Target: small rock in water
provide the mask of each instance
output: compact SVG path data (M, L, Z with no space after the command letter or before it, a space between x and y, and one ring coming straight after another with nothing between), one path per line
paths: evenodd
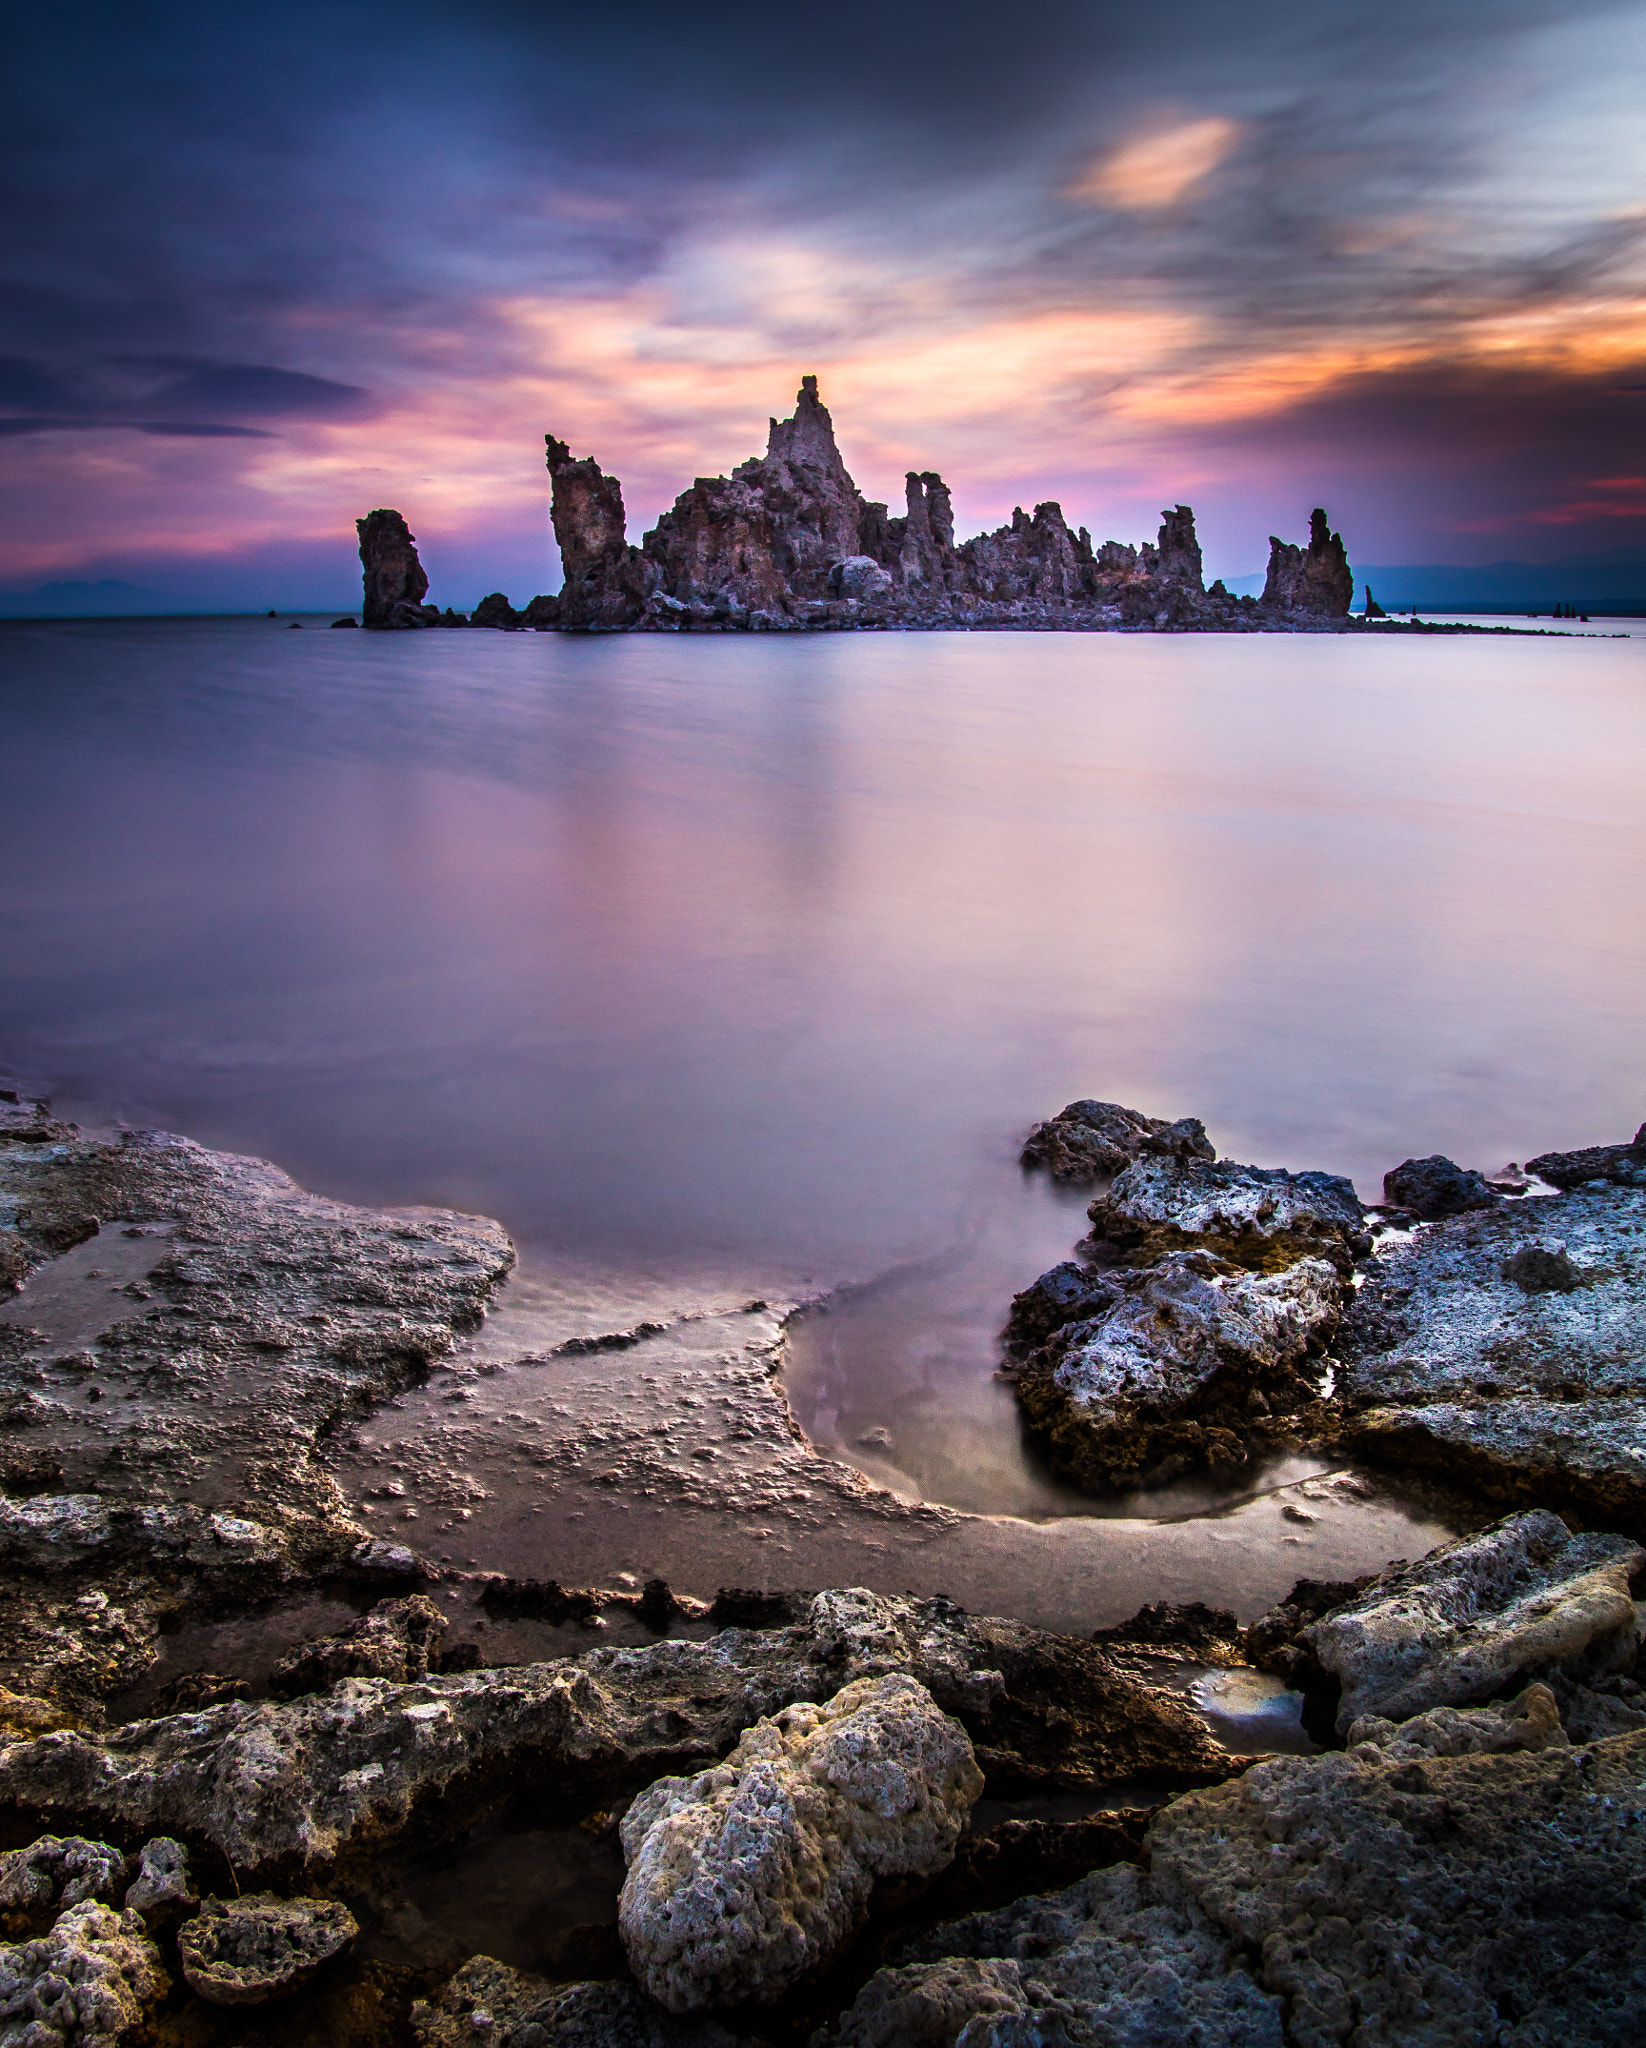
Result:
M1033 1127L1020 1156L1024 1166L1044 1166L1054 1179L1078 1184L1112 1177L1145 1153L1160 1154L1187 1164L1190 1160L1212 1161L1217 1156L1200 1120L1192 1117L1169 1123L1115 1103L1086 1099L1069 1104L1054 1117Z
M1422 1159L1408 1159L1383 1177L1386 1202L1428 1221L1493 1206L1501 1197L1477 1171L1462 1168L1441 1154Z
M358 1925L347 1908L337 1901L317 1898L282 1899L269 1894L256 1894L230 1901L206 1900L199 1915L179 1929L178 1946L184 1976L193 1989L210 2003L226 2005L259 2004L294 1993L312 1980L324 1964L347 1948L358 1934Z

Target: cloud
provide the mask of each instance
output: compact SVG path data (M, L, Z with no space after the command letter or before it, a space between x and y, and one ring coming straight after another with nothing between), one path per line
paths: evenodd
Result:
M1144 211L1172 206L1228 158L1244 132L1242 124L1226 116L1210 115L1147 132L1095 160L1084 173L1064 188L1065 197L1085 203Z

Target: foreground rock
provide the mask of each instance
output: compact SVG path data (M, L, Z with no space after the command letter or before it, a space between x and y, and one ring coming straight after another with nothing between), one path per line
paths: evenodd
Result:
M1502 1500L1539 1502L1646 1535L1646 1349L1640 1334L1646 1310L1646 1188L1594 1176L1568 1193L1509 1201L1454 1216L1376 1256L1362 1288L1347 1309L1335 1348L1349 1443L1364 1456L1444 1472Z
M1044 1166L1054 1179L1077 1184L1112 1178L1142 1155L1160 1155L1186 1164L1194 1160L1213 1161L1216 1153L1199 1118L1184 1118L1173 1122L1151 1117L1117 1104L1085 1099L1067 1105L1057 1116L1035 1126L1026 1141L1020 1158L1026 1167Z
M1641 1640L1630 1584L1646 1573L1646 1552L1623 1537L1601 1534L1570 1535L1559 1517L1545 1510L1510 1517L1491 1529L1443 1547L1413 1565L1392 1567L1364 1591L1302 1630L1302 1640L1342 1688L1339 1733L1367 1714L1400 1722L1433 1706L1463 1706L1488 1699L1519 1681L1563 1668L1601 1673L1633 1664Z
M88 1901L64 1912L48 1935L10 1946L0 1944L0 2039L10 2048L114 2048L143 2027L148 2013L170 1987L139 1916Z
M905 1672L967 1729L979 1764L997 1789L1091 1789L1147 1775L1175 1785L1213 1782L1237 1766L1179 1701L1123 1675L1099 1647L1004 1621L967 1618L948 1602L895 1599L852 1588L817 1595L803 1624L767 1631L730 1630L705 1642L667 1640L643 1649L598 1649L576 1659L434 1677L410 1686L357 1678L289 1704L233 1702L94 1735L70 1730L0 1748L0 1799L39 1816L67 1810L134 1835L172 1834L220 1849L242 1875L372 1853L450 1812L463 1827L486 1802L568 1779L625 1785L723 1756L751 1724L799 1701L825 1702L858 1678Z
M1216 2044L1216 2048L1279 2048L1283 2040L1280 1999L1264 1993L1231 1952L1227 1936L1191 1902L1164 1903L1140 1872L1123 1866L1095 1873L1064 1891L948 1925L914 1946L909 1963L877 1972L836 2026L819 2037L818 2048L948 2048L965 2034L966 2047L1015 2048L1017 2043Z
M216 2005L256 2005L293 1994L311 1982L324 1965L351 1945L360 1930L350 1911L338 1901L313 1898L286 1899L260 1894L205 1902L198 1916L179 1928L178 1947L184 1978L202 1998Z
M682 2020L660 2010L630 1983L553 1984L479 1955L462 1966L436 1998L414 2004L410 2023L419 2048L530 2048L740 2048L734 2037L710 2020Z
M427 1596L417 1595L383 1602L350 1628L301 1646L276 1664L270 1676L270 1689L278 1699L326 1691L343 1677L379 1677L404 1682L421 1679L438 1667L447 1618Z
M1646 1730L1574 1749L1551 1739L1545 1703L1517 1715L1478 1710L1452 1718L1480 1724L1451 1755L1435 1714L1327 1757L1271 1759L1221 1787L1176 1799L1149 1828L1146 1871L1103 1870L1063 1892L940 1928L914 1946L901 1966L878 1972L825 2041L843 2048L1043 2042L1274 2044L1399 2043L1402 2048L1478 2048L1478 2043L1614 2048L1634 2038L1646 1982L1639 1899L1646 1882Z
M983 1783L966 1733L917 1682L901 1674L855 1680L823 1705L796 1705L746 1731L726 1761L693 1778L662 1778L632 1802L620 1829L629 1869L620 1904L620 1926L629 1961L641 1986L672 2012L773 2000L833 1957L859 1925L877 1881L930 1876L946 1866Z
M1348 1179L1318 1171L1295 1173L1224 1161L1181 1164L1169 1159L1143 1158L1125 1170L1090 1207L1094 1243L1118 1250L1136 1264L1187 1248L1206 1250L1255 1271L1276 1272L1305 1257L1325 1257L1346 1274L1355 1255L1371 1247L1364 1211Z

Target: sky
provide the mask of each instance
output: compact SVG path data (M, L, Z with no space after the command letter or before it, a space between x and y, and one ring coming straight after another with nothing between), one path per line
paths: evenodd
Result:
M541 451L548 430L622 478L634 541L688 482L764 450L766 423L815 372L859 487L899 508L907 468L941 471L967 534L1050 497L1098 539L1151 537L1166 504L1194 505L1211 575L1260 572L1271 532L1298 539L1323 503L1360 563L1486 563L1646 551L1646 5L1478 0L1348 0L1316 6L1181 0L1167 12L1101 0L780 6L334 0L233 10L181 0L122 6L67 0L13 15L0 91L0 595L105 579L203 609L338 604L357 594L353 519L380 504L406 514L442 602L558 588Z

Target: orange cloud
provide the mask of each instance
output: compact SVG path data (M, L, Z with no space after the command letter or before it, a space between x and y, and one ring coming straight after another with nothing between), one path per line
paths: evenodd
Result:
M1245 131L1242 124L1222 116L1205 116L1146 133L1095 160L1082 175L1065 188L1063 196L1081 202L1135 211L1170 207L1226 159Z

